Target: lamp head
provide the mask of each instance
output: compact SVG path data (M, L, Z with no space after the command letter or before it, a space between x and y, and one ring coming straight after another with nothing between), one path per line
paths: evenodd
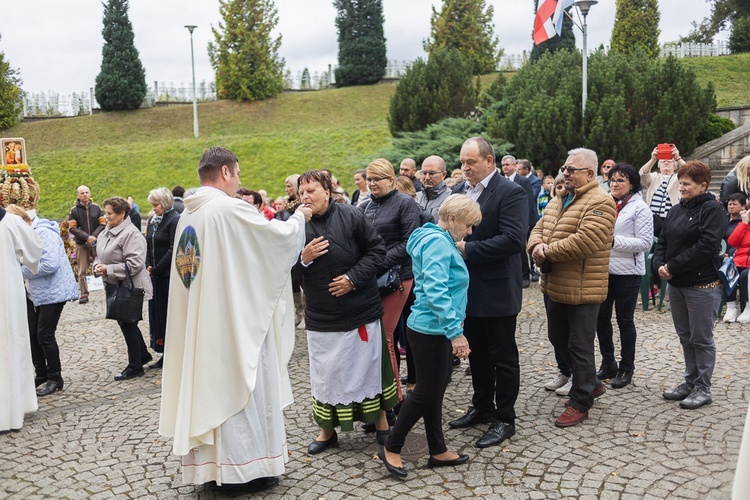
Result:
M578 8L583 16L586 17L589 11L592 6L598 3L598 0L576 0L574 3Z
M185 25L185 26L189 31L192 36L192 34L194 29L198 27L195 25Z

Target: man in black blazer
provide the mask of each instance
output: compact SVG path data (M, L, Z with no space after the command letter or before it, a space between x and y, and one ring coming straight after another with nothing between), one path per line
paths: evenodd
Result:
M515 339L516 321L522 302L522 284L519 269L528 227L528 200L524 189L504 177L496 168L494 151L490 143L482 137L474 137L464 142L460 154L461 167L466 180L454 188L454 193L462 193L479 202L482 212L482 222L457 247L464 258L470 275L467 309L464 330L471 352L469 359L474 392L471 406L463 417L448 423L452 428L463 428L490 421L490 427L475 445L481 448L496 445L515 434L515 416L514 406L519 392L520 374L518 350Z
M505 155L501 161L501 165L503 173L506 177L522 187L526 193L528 201L528 216L529 226L526 233L526 240L530 232L538 218L537 202L536 198L533 194L533 190L529 179L518 173L518 164L516 158L510 155ZM524 254L521 258L522 287L527 289L530 285L530 266L528 256Z

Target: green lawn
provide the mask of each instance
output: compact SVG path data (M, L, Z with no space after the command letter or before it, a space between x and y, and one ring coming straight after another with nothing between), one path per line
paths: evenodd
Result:
M679 59L695 72L700 83L704 85L712 81L716 89L717 103L718 108L744 106L750 105L750 88L748 84L750 80L750 53L715 57L705 57L685 58Z
M366 87L322 91L285 93L277 98L255 103L222 101L199 104L200 139L192 138L192 106L184 105L120 113L100 113L92 116L22 123L3 133L7 137L25 137L27 146L28 161L41 189L40 214L55 218L63 217L75 201L75 190L79 184L88 184L96 201L114 195L132 195L142 207L147 207L146 197L151 188L180 184L188 188L197 184L196 168L200 156L208 146L223 146L232 149L240 159L243 185L253 189L266 189L271 196L283 194L285 176L311 169L327 167L342 179L342 184L350 187L352 174L369 157L391 144L386 119L389 100L396 85L383 84Z
M196 166L206 147L223 146L232 149L240 159L243 185L253 189L265 189L274 197L282 194L286 175L324 167L332 170L346 189L353 190L352 174L369 159L392 144L387 125L388 107L396 84L381 84L370 86L307 92L291 92L262 102L246 103L223 101L199 104L200 139L193 139L192 106L183 105L114 113L99 113L92 116L21 123L1 135L5 137L25 137L29 164L41 188L40 214L55 219L63 218L75 201L75 190L78 185L87 183L97 201L113 195L132 195L145 213L148 208L146 197L151 189L161 186L171 187L178 184L188 187L197 185ZM750 78L750 54L735 56L683 59L697 73L701 82L715 81L719 106L750 105L750 95L745 84ZM496 75L482 76L482 86L488 86Z

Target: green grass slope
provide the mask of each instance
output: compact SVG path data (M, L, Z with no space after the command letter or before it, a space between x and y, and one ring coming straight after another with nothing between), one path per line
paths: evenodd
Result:
M385 84L374 86L323 91L286 93L274 99L252 103L225 101L200 104L198 109L201 138L192 138L192 107L186 105L118 113L100 113L92 116L22 123L2 133L3 137L22 137L26 139L28 161L41 189L40 213L45 217L62 218L74 203L76 186L83 184L90 186L94 199L100 201L109 196L133 196L146 213L148 192L155 187L181 185L188 187L197 185L196 169L200 156L207 147L222 146L233 150L240 160L243 185L253 189L266 189L270 195L281 195L284 190L284 179L287 175L317 168L329 167L347 186L363 159L391 145L386 121L389 99L396 85Z
M750 88L747 84L750 80L750 53L715 57L705 57L683 58L679 60L695 72L699 81L703 86L712 81L716 89L717 104L719 108L750 105Z

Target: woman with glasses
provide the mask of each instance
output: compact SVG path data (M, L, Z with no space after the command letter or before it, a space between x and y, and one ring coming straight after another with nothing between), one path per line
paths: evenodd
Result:
M371 200L363 208L365 216L385 242L387 254L378 271L378 276L399 265L402 288L383 297L382 303L384 310L383 325L385 330L394 373L398 374L398 362L395 352L394 333L411 292L413 281L411 261L406 249L407 242L413 231L420 226L420 218L419 209L414 200L396 189L396 176L392 164L385 159L379 158L370 163L366 169L366 180L371 193ZM399 384L398 389L399 399L401 399L401 389Z
M609 262L609 284L607 297L600 307L597 320L597 334L602 361L597 376L600 380L613 379L611 384L613 388L621 388L631 383L633 374L636 342L636 333L634 314L642 277L645 273L645 252L651 248L653 237L653 219L649 208L642 199L640 177L634 167L625 163L619 163L612 168L609 175L610 192L616 204L616 218L614 230L614 239ZM612 315L613 305L615 309L621 344L621 360L618 367L615 357L613 338Z

